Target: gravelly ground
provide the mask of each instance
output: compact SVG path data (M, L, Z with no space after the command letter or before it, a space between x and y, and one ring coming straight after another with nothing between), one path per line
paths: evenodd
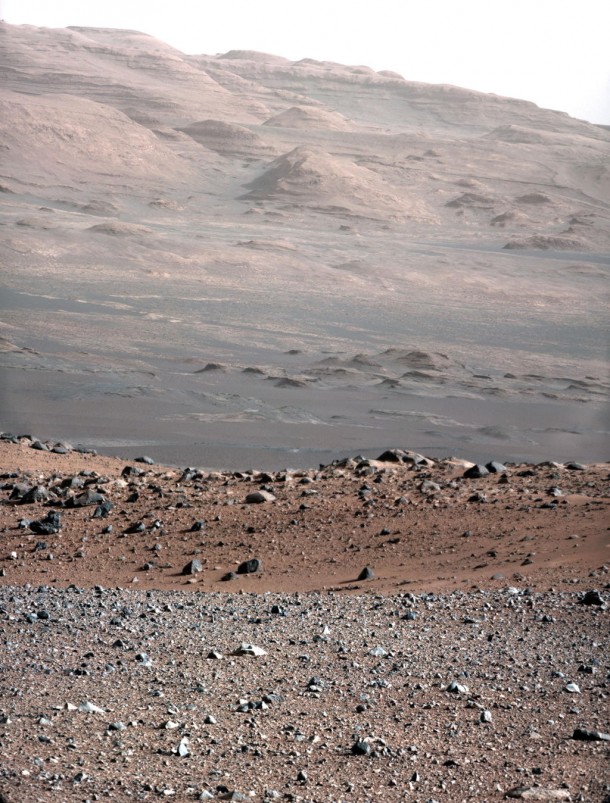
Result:
M608 732L608 613L604 607L583 605L577 593L535 593L513 589L445 595L238 594L3 587L0 592L2 645L0 750L2 770L0 788L6 801L152 800L165 797L178 800L206 799L206 790L219 799L290 800L315 801L500 801L514 787L541 787L566 797L524 797L600 802L607 793L607 741L583 742L571 738L576 728ZM267 654L258 657L230 655L243 641L261 647ZM358 739L370 745L369 755L352 755L351 748ZM78 709L85 702L104 710L88 714ZM446 691L453 680L463 687L459 692ZM490 713L492 722L480 722L484 710ZM565 690L574 681L579 692Z

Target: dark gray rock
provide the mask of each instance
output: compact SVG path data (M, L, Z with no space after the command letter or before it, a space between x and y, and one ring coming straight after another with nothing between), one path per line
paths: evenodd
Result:
M388 462L399 463L403 462L404 453L401 453L401 450L395 449L384 451L377 459L378 461L383 462Z
M275 496L268 491L263 490L259 490L248 494L245 499L246 504L257 504L275 501Z
M51 535L59 532L61 525L61 519L60 514L56 511L50 510L45 518L30 523L29 527L32 532L39 535Z
M31 488L22 496L21 501L24 504L29 504L43 502L48 500L50 495L49 489L42 485L38 485Z
M262 570L262 561L256 558L253 558L248 560L241 563L240 564L237 569L237 574L248 574L255 573Z
M75 508L102 504L106 501L103 495L89 488L87 491L71 498L66 502L66 507Z
M591 730L579 728L575 728L571 739L583 741L610 741L610 734L605 733L595 730Z
M604 606L604 600L598 590L588 590L584 595L582 599L582 604L588 605L599 606Z
M437 483L429 480L424 480L420 485L420 490L422 493L431 494L439 492L441 490L441 486Z
M24 496L31 490L31 486L26 483L17 483L14 484L10 494L9 499L12 500L23 501Z
M351 751L352 755L363 756L370 755L371 751L371 746L369 742L362 740L358 740L351 746Z
M121 473L121 477L136 477L140 476L146 472L138 467L129 465L124 467Z
M203 568L201 561L197 559L193 559L183 567L182 571L182 575L193 575L202 572Z
M358 581L371 580L375 578L374 571L370 567L366 566L360 573L357 578Z
M135 462L142 463L148 465L155 465L155 461L150 457L145 455L135 458Z
M93 518L106 518L111 511L114 507L113 502L107 500L96 506L96 507L92 515Z
M500 462L494 460L487 463L485 466L489 473L504 473L508 470L506 466Z
M485 465L480 464L476 464L466 470L463 474L463 478L469 478L477 479L486 476L490 473L488 469Z
M141 522L134 523L124 530L124 534L134 534L144 532L146 529L145 523Z

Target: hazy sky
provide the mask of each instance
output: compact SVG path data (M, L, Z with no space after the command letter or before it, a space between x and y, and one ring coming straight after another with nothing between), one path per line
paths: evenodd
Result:
M593 122L610 123L610 0L397 0L212 0L0 0L0 17L9 23L56 27L74 25L131 28L149 33L188 53L220 53L232 49L254 49L296 60L305 57L393 70L410 80L450 84L531 100L541 106L565 111Z

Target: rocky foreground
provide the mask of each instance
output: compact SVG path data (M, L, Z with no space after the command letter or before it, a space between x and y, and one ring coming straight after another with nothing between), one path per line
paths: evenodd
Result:
M58 444L5 435L0 441L0 801L176 800L427 801L562 800L596 803L609 800L608 769L608 519L607 465L556 464L475 466L455 459L433 460L402 450L389 450L376 460L348 459L317 470L273 473L209 471L160 467L145 459L127 462Z

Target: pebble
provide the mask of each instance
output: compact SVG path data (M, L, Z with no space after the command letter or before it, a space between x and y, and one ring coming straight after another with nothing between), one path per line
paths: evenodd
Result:
M476 464L465 470L462 476L469 479L476 479L481 478L486 476L490 473L486 466L481 464Z
M184 575L194 575L203 571L203 567L201 561L198 559L193 559L186 564L183 568L181 574Z
M242 642L239 647L234 650L231 654L237 656L245 656L258 657L263 656L267 654L265 650L255 645L244 642Z
M460 694L466 694L469 692L469 688L465 685L461 684L454 680L446 687L446 691L453 693Z
M508 471L507 467L502 463L495 460L488 462L485 466L489 473L504 473Z
M584 595L582 599L582 603L586 605L600 606L604 606L604 600L598 590L588 590Z
M104 709L88 701L85 701L79 705L78 710L83 713L104 713Z
M591 730L579 728L575 728L571 739L583 741L610 741L610 734L601 732L596 730Z
M570 800L571 796L568 790L562 789L554 789L539 787L515 787L507 792L505 797L511 799L516 799L536 801Z
M106 501L103 495L90 489L83 493L70 498L66 503L67 508L68 507L74 508L97 505L102 505Z
M135 659L141 666L148 668L152 666L152 661L146 652L143 652L136 654Z
M30 530L36 534L43 535L50 535L58 533L61 528L61 520L60 515L58 512L51 510L44 519L31 522L29 526Z
M237 574L249 574L259 572L262 568L262 561L256 558L253 558L240 563L237 569Z
M276 497L271 493L267 491L263 490L259 490L248 494L245 499L245 504L257 504L271 502L275 501Z

